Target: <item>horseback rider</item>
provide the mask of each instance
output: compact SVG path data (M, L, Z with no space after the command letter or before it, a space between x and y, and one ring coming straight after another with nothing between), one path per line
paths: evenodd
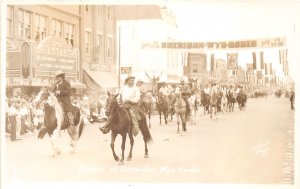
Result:
M53 87L53 91L55 94L59 103L68 119L70 126L74 126L74 121L73 123L74 118L73 111L73 106L71 102L70 96L71 92L71 86L69 82L65 79L65 75L66 73L61 71L57 71L55 74L56 82L54 86Z
M123 88L120 90L119 95L119 100L122 104L122 108L126 109L131 118L132 122L132 132L135 137L138 133L139 129L138 122L141 118L141 115L139 114L138 107L138 103L140 99L140 94L141 96L140 89L134 85L135 76L129 75L128 76L125 80L125 84ZM108 133L110 129L110 118L107 123L102 127L100 129L104 134Z
M189 117L191 113L189 101L188 103L188 95L190 95L190 91L187 85L185 85L185 83L183 79L181 79L180 84L181 85L178 85L175 91L175 94L177 94L181 93L182 97L186 104L186 113L188 117Z
M159 94L162 95L163 98L167 99L169 97L170 93L169 89L166 82L162 82L162 84L161 82L162 86L159 90Z

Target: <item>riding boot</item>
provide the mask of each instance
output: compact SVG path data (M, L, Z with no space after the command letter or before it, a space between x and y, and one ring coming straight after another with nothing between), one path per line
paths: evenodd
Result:
M69 125L71 126L75 126L74 123L74 117L72 113L73 112L66 112L67 118L68 116Z
M132 125L133 123L132 128L132 132L135 137L138 133L139 129L139 128L137 119L133 116L132 117Z

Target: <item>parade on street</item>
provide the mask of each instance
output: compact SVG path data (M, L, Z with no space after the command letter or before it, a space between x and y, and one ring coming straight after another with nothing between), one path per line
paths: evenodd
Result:
M5 188L19 188L31 183L171 183L265 185L288 185L293 187L297 182L297 173L299 145L296 114L299 89L297 83L300 55L297 51L299 47L300 26L299 3L295 1L280 2L264 1L259 5L251 1L167 1L145 4L88 4L59 4L44 2L37 4L17 4L1 1L1 20L7 32L0 33L4 40L2 52L6 52L1 69L2 130L1 183Z

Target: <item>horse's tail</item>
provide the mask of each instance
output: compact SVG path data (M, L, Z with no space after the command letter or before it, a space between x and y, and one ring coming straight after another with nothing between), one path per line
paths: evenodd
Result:
M139 127L143 136L144 141L147 143L151 141L152 141L152 137L150 133L149 129L147 125L147 122L145 118L144 117L141 121L141 124L139 124Z
M47 132L48 132L47 129L48 128L43 128L39 131L38 135L38 139L43 139Z
M84 123L83 119L82 118L82 114L80 110L79 112L78 112L80 117L79 120L79 126L78 139L79 139L83 131Z

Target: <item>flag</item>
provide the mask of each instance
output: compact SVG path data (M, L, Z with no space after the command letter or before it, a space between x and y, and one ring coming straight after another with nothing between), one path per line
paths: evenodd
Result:
M280 64L284 64L282 63L287 62L287 49L282 49L284 50L279 50L279 58L280 62L279 60Z
M260 61L261 69L264 69L264 53L262 50L260 53Z
M247 73L248 75L253 74L254 74L253 65L254 64L249 63L251 64L247 64Z
M264 65L265 75L267 75L267 64L265 62Z
M253 62L253 69L256 70L257 69L256 66L256 52L252 52Z
M215 69L215 65L214 54L211 54L211 71L214 71Z
M227 69L229 69L233 70L238 69L238 53L227 53Z
M256 72L257 74L257 79L262 79L262 71L258 71Z

